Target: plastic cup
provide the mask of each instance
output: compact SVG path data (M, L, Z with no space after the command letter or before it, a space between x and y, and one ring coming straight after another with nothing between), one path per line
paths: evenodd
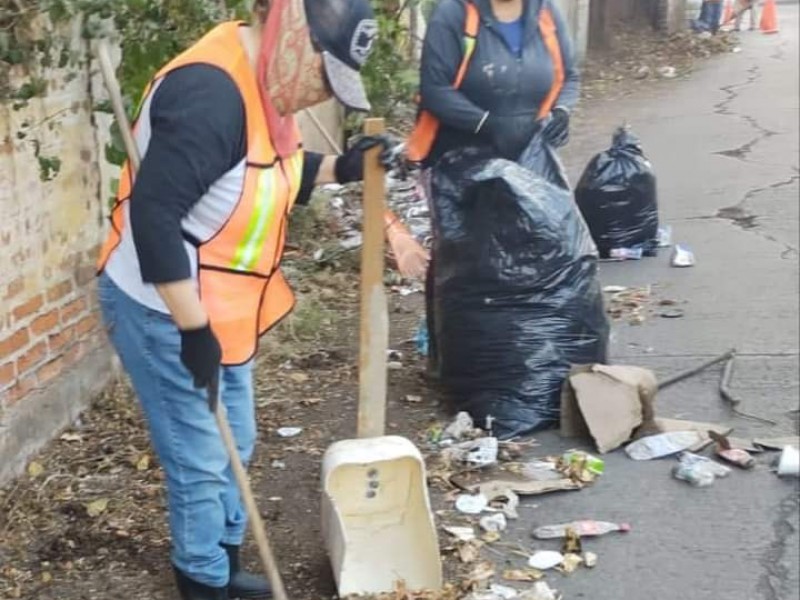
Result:
M798 449L791 446L786 446L783 450L780 459L777 472L780 477L796 477L800 476L800 452Z

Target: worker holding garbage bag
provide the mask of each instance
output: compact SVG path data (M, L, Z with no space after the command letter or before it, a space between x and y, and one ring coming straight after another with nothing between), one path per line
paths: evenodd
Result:
M604 360L607 328L596 278L596 252L584 224L572 202L571 193L554 150L568 142L571 111L579 96L579 81L567 28L553 0L441 0L431 17L423 48L418 119L408 145L408 158L423 165L422 186L431 206L434 246L426 286L426 306L430 369L482 426L481 417L489 417L497 434L508 436L552 425L557 421L557 393L570 362Z
M351 109L366 111L369 106L359 73L373 46L378 27L368 0L255 0L253 23L223 23L157 73L144 95L133 134L143 161L135 174L130 162L123 168L109 236L100 255L99 299L108 333L144 409L154 447L166 476L173 565L182 600L258 599L272 597L266 581L240 568L239 550L246 528L245 512L209 400L209 390L218 387L242 460L247 464L255 447L256 428L252 373L258 339L292 310L295 299L280 270L289 213L294 204L305 202L316 184L362 180L365 148L390 142L368 137L340 156L325 156L303 151L294 113L334 96Z

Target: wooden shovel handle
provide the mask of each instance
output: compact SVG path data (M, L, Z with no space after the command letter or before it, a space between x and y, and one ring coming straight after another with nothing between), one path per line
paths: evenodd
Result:
M384 251L385 173L379 159L380 147L376 147L365 153L363 205L363 239L361 273L360 338L359 373L358 438L379 437L385 433L387 381L388 318L386 295L383 283L384 263ZM384 119L369 119L365 121L364 135L378 135L385 131Z

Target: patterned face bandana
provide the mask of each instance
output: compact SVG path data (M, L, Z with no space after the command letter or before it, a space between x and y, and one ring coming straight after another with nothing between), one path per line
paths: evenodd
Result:
M327 86L323 68L322 57L313 46L306 17L304 0L273 0L263 30L257 71L262 94L262 98L273 144L279 156L284 157L295 153L300 142L294 116L300 110L319 103L331 97L331 93Z

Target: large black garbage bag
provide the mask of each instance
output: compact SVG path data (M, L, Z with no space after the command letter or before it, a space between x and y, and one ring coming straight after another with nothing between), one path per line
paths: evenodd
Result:
M596 279L597 257L595 246L567 188L551 184L530 170L546 166L548 153L528 152L522 156L526 166L501 159L492 159L474 148L449 152L432 170L431 197L434 232L433 317L440 382L459 410L467 410L481 427L491 416L496 436L507 438L558 424L561 387L571 364L605 362L608 332L601 291ZM550 164L550 173L558 173L557 165Z
M624 126L615 131L611 148L596 155L586 168L575 191L576 201L588 225L601 257L608 258L614 248L641 248L644 255L654 255L658 246L658 232L659 224L656 177L650 163L644 154L639 140Z

